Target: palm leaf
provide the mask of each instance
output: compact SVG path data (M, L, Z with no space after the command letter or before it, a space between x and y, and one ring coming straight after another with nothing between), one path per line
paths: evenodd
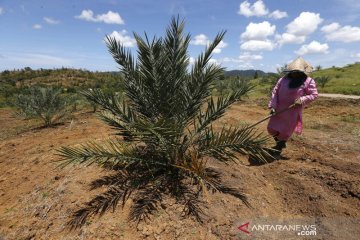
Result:
M229 161L229 160L233 161L237 159L235 153L239 153L252 156L261 161L266 162L271 156L266 149L262 146L268 141L269 137L264 136L260 133L258 133L252 128L243 127L241 128L234 127L228 128L223 127L220 132L214 132L211 127L206 129L204 134L199 138L197 142L199 145L199 152L202 154L212 156L216 158L225 162Z

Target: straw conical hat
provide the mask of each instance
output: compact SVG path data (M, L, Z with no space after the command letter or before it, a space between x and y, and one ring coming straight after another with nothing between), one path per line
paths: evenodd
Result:
M283 72L300 71L305 73L309 73L313 71L313 67L301 57L299 57L294 60L294 61L287 65L287 67L285 71Z

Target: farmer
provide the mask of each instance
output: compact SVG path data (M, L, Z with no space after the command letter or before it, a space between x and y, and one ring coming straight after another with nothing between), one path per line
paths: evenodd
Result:
M286 147L286 141L290 138L293 133L301 134L302 130L302 109L316 98L318 94L315 81L306 74L312 72L312 66L302 58L299 57L288 65L285 71L286 75L279 79L272 92L272 97L268 105L270 112L273 116L271 117L267 127L268 132L272 135L276 142L276 146L273 147L274 150L270 152L275 159L280 159L282 150ZM276 112L287 108L292 105L294 103L294 106L288 110L278 114Z

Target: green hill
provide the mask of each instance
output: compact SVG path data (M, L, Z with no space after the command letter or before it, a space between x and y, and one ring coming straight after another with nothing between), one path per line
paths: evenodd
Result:
M33 70L30 68L23 69L10 71L7 70L2 72L0 75L0 83L6 83L18 85L29 85L40 84L56 86L73 87L94 87L97 85L101 86L105 84L110 81L118 81L120 77L119 73L109 72L93 72L85 70L79 69L62 68L60 69L45 69Z
M254 77L255 73L259 74L258 75L258 76L262 76L266 75L266 73L260 70L231 70L229 71L225 71L224 75L226 76L224 77L237 77L235 76L244 77Z
M33 70L27 67L23 69L10 71L6 70L0 73L0 107L6 106L13 101L14 96L22 91L28 86L35 85L50 86L62 88L65 93L75 93L79 90L89 88L101 88L106 92L110 92L115 90L122 89L122 79L120 73L110 72L93 72L85 70L64 68L58 69L45 69Z
M326 76L330 76L330 81L326 84L324 88L318 87L319 92L328 93L340 93L345 94L360 95L360 63L354 63L341 68L339 67L333 67L316 71L310 75L314 79L317 77Z

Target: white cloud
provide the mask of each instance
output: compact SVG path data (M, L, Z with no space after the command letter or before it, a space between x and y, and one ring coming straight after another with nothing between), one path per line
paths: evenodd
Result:
M318 13L306 12L302 12L301 14L286 26L287 31L285 33L276 36L277 43L280 47L281 46L285 44L300 44L305 42L307 36L315 31L322 22L323 20Z
M254 69L254 65L250 63L241 63L243 64L239 64L238 67L240 69Z
M340 24L336 23L332 23L323 27L321 30L325 33L325 36L328 41L335 41L344 42L346 43L351 42L360 41L360 27L346 26L341 27Z
M279 45L282 46L284 44L300 44L304 42L305 42L306 38L305 36L297 36L293 34L288 33L284 33L281 35L277 35L276 38L277 40Z
M190 44L195 45L201 45L205 46L209 44L209 40L207 36L203 34L198 34L200 35L196 35L193 40L190 41Z
M288 16L286 12L278 10L272 11L274 12L269 13L269 11L266 7L263 1L261 0L256 1L253 5L246 0L240 4L238 14L243 15L247 17L255 16L258 17L265 17L265 16L270 18L279 19L284 18Z
M43 18L46 23L51 24L58 24L61 22L59 21L49 17L45 17Z
M124 22L119 13L115 12L109 11L105 14L102 14L94 16L94 14L92 10L83 10L79 16L76 16L74 17L82 20L94 22L103 22L107 24L124 24Z
M241 44L240 48L247 51L260 51L264 50L269 51L273 50L274 46L274 44L269 40L250 40Z
M269 22L265 21L261 23L252 23L252 22L246 27L246 31L245 32L241 34L241 38L247 40L264 40L269 36L273 35L276 29L276 27L275 25L271 25Z
M268 10L262 0L258 0L252 5L247 1L242 2L239 9L238 14L243 15L247 17L255 16L259 17L267 15L269 11Z
M263 59L262 55L256 54L252 54L248 52L244 52L246 53L241 54L239 57L240 62L247 62L255 60L259 60Z
M232 58L226 57L222 59L222 62L232 62L235 60Z
M228 46L228 44L222 40L221 40L217 47L213 50L213 53L221 53L222 49Z
M304 36L308 35L312 33L317 29L318 25L322 23L323 20L318 13L306 12L302 12L301 14L286 26L287 32L288 33L298 36Z
M190 41L190 44L194 45L198 45L207 46L210 44L210 41L208 37L204 34L198 34L200 35L196 35L193 40ZM217 47L214 49L213 53L221 53L222 49L228 46L228 44L222 40L221 40Z
M316 41L312 41L310 44L301 46L301 48L294 53L301 55L316 54L323 54L328 53L329 46L326 43L322 44Z
M195 62L195 58L191 57L189 58L189 62L192 66Z
M32 27L33 29L37 29L37 30L42 28L42 25L38 24L34 24Z
M1 6L0 8L0 14L1 16L4 12L4 10Z
M6 60L12 64L20 64L26 66L55 66L59 67L64 66L69 66L72 62L68 59L63 58L44 54L34 54L30 53L32 54L10 54Z
M340 24L335 22L330 24L329 24L322 27L321 30L322 32L326 33L330 33L340 28Z
M278 10L273 11L271 14L269 14L270 19L271 18L277 19L281 19L287 17L288 17L288 16L287 12L282 11Z
M234 63L236 64L236 68L246 69L250 69L254 67L253 66L251 62L252 61L247 61L241 60L238 58L224 58L223 57L222 62L229 63Z
M360 52L356 53L352 53L350 56L353 58L356 58L356 60L360 59ZM0 57L1 59L1 54Z
M241 44L240 48L247 51L263 51L261 50L272 51L275 46L267 37L274 35L276 29L276 25L271 25L269 22L265 21L261 23L251 23L246 27L246 31L245 32L241 34L241 38L246 41Z
M243 63L250 62L255 60L259 60L263 59L262 55L256 54L252 54L249 52L244 52L237 58L232 58L226 57L222 59L221 58L221 62L228 62L239 63Z
M114 31L108 36L113 37L118 41L125 47L134 47L136 44L136 40L128 35L126 30L122 30L121 32L115 31Z
M211 58L208 62L211 64L214 64L219 65L219 62L215 59Z

